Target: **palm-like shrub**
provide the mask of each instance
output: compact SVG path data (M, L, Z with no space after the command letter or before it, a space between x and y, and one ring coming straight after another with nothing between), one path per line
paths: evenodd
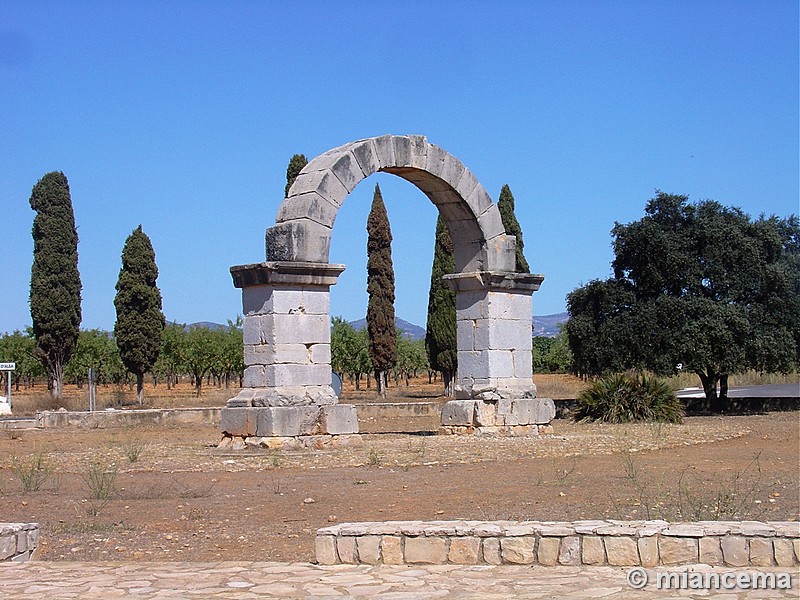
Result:
M657 422L680 423L684 414L683 405L666 382L657 378L637 373L621 373L603 377L594 382L591 387L580 394L574 417L575 421L597 421L613 423L638 422Z

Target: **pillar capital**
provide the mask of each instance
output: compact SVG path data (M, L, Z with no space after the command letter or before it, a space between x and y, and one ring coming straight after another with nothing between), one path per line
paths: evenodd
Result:
M531 294L539 289L544 279L543 275L536 274L499 271L476 271L470 272L443 275L443 278L452 291L460 292L485 290L488 291L513 291Z
M339 276L345 269L345 265L324 263L283 261L270 261L261 263L233 266L230 269L235 288L244 288L265 285L312 286L329 287L337 282Z

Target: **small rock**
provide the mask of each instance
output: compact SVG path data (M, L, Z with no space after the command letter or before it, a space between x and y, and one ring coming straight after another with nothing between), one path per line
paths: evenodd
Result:
M327 521L332 523L337 521L338 520L336 515L329 515L327 519Z
M315 500L313 498L309 497L308 497L303 500L304 505L305 504L311 504L315 503Z

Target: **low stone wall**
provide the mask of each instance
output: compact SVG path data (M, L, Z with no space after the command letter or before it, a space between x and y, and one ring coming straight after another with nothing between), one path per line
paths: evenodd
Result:
M395 403L367 403L355 405L358 417L359 429L360 433L399 433L438 432L441 425L441 404L437 402L397 402Z
M35 557L36 550L38 546L39 534L39 528L38 523L0 523L0 561L24 562Z
M106 410L98 411L41 411L36 413L36 427L41 428L54 428L70 426L89 428L110 428L141 424L160 425L192 424L201 423L219 423L221 411L220 407L206 407L204 408L159 409Z
M791 567L800 564L800 522L723 522L713 521L674 523L659 520L640 521L592 520L569 522L458 521L346 523L318 529L316 539L316 559L319 564L353 563L376 564L504 564L640 566L647 567L701 563L714 566L747 567Z

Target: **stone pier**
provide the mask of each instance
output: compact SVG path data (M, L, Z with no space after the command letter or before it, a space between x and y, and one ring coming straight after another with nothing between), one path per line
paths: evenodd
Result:
M532 295L542 283L543 276L524 273L483 271L446 275L445 280L456 293L456 309L458 352L456 399L445 404L442 414L442 424L446 431L457 433L475 432L508 435L527 435L539 433L540 426L547 426L556 414L552 399L536 398L536 387L532 379Z
M295 438L299 436L323 436L356 434L358 430L355 406L340 404L331 386L329 302L330 288L344 269L343 265L275 261L231 267L235 287L242 289L244 320L243 336L244 350L244 387L236 397L230 399L221 414L220 427L227 438L241 438L241 443L259 443L258 438Z

